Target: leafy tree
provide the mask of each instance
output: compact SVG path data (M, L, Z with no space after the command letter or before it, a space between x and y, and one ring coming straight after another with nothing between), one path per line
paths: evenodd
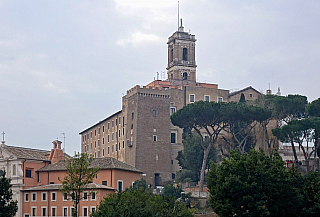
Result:
M131 187L130 185L130 189L135 190L140 189L138 190L146 191L150 190L146 182L146 180L142 179L138 180L137 179Z
M237 151L231 151L229 160L224 159L221 165L215 166L213 163L207 177L210 196L210 204L213 209L220 217L233 216L300 216L302 209L306 206L305 202L307 198L303 191L305 185L300 172L294 169L286 170L283 164L282 159L276 151L272 158L265 155L262 150L256 151L252 149L249 153L245 153L242 155Z
M183 172L183 174L187 174L189 173L190 175L184 178L189 178L193 181L199 181L200 177L201 167L202 169L203 155L203 150L201 146L201 139L197 133L193 132L184 132L183 141L183 147L184 147L183 151L179 151L176 159L178 160L179 165L183 170L187 170L191 172ZM209 153L207 162L206 167L207 168L210 166L209 161L211 160L215 161L216 159L216 154L215 147L213 146ZM208 140L204 140L205 146L208 146ZM181 175L180 173L180 177L181 179ZM185 180L181 180L179 181L183 181Z
M313 101L306 106L306 109L309 115L315 117L320 117L320 98L317 98L319 99Z
M264 135L265 141L268 147L268 151L271 157L273 151L278 145L278 141L268 129L271 121L276 121L276 127L281 127L285 124L294 119L300 119L306 117L306 110L307 98L306 96L298 95L279 96L275 95L260 95L257 100L252 103L265 108L269 108L272 112L271 117L266 120L261 122L262 131ZM296 153L295 147L293 147L293 152Z
M181 197L181 192L183 191L181 187L178 185L179 186L175 186L171 183L172 184L166 184L163 189L162 191L162 195L165 196L171 196L175 198L175 199L179 199L177 198Z
M226 105L225 103L219 103L203 101L199 101L194 103L186 105L181 109L176 112L170 117L172 124L181 128L187 128L192 129L199 135L200 139L200 145L203 150L203 159L201 169L200 178L200 182L199 191L201 192L203 188L204 179L205 171L207 164L207 160L211 149L217 141L220 133L222 131L228 126L224 115L224 112Z
M257 123L261 123L271 117L271 112L269 109L255 106L251 105L247 105L243 103L230 102L225 109L225 114L229 127L226 129L232 134L235 144L235 148L236 146L242 155L246 151L248 139L252 137L253 133L252 131L254 127L255 127Z
M294 152L295 160L297 160L297 155L295 151L294 144L296 143L302 151L304 157L306 161L308 172L309 170L309 160L313 153L319 148L320 144L320 117L312 117L299 120L293 120L289 121L287 125L282 126L281 128L277 128L272 130L273 133L280 141L285 143L290 142ZM314 145L310 153L308 151L309 142L313 142ZM303 145L304 141L307 145L307 149L306 151Z
M239 102L242 103L246 103L245 95L242 93L241 94Z
M74 211L73 216L78 217L78 208L79 203L82 198L81 194L85 189L87 184L92 183L93 179L98 172L99 168L89 167L93 160L94 159L85 153L78 153L72 158L67 162L66 169L66 175L62 182L62 187L61 191L68 194L72 199L74 203Z
M155 195L150 191L144 191L140 189L127 189L129 190L114 194L110 194L105 198L101 202L96 212L91 216L96 217L120 217L118 216L127 217L176 217L181 216L192 217L193 215L191 210L186 208L183 204L177 203L175 202L175 198L171 196L165 196Z
M10 183L11 181L12 180L5 177L5 172L4 170L2 174L0 177L0 217L11 217L15 216L15 215L18 210L18 208L17 201L12 200L12 196L13 194L11 189L12 185Z

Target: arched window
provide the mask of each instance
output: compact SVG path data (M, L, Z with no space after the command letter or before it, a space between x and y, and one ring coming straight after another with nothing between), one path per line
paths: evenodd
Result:
M171 79L173 79L173 74L171 74Z
M183 60L186 61L188 60L188 49L187 48L183 48Z
M13 176L17 175L16 174L16 166L17 165L13 164Z
M174 61L173 60L173 49L171 49L170 54L170 62Z
M187 80L188 75L187 72L184 72L183 75L183 80Z

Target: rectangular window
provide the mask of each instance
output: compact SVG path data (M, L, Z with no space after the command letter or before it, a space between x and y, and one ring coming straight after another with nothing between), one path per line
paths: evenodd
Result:
M153 135L153 141L157 141L157 136L155 135Z
M132 121L134 118L134 112L132 112Z
M83 216L88 216L88 208L87 207L83 207Z
M68 194L67 193L63 193L63 201L67 201L68 199Z
M115 138L119 137L118 136L117 137L118 133L116 130L115 134Z
M172 178L174 181L176 174L175 173L172 173Z
M24 217L29 217L29 214L24 214Z
M51 201L56 201L56 192L52 192L51 195Z
M28 202L29 202L30 198L29 199L30 195L29 193L25 193L25 198L24 196L25 200L23 201Z
M90 147L92 151L92 143L90 143Z
M204 101L208 101L209 103L210 99L210 96L209 95L205 95L204 97Z
M96 147L96 141L94 143L95 145L95 149Z
M91 200L94 201L96 200L96 193L97 192L93 191L91 193Z
M125 117L122 118L123 124L123 128L125 124Z
M218 102L223 102L223 98L222 97L218 97Z
M98 146L100 146L100 140L98 140Z
M68 216L68 207L63 207L63 216Z
M47 216L47 208L45 207L40 208L42 209L42 216Z
M124 137L125 133L125 128L123 128L122 131L123 131L122 134Z
M46 192L42 192L41 202L42 201L46 201L47 199L47 193Z
M103 138L103 146L105 143L105 138Z
M73 214L75 210L74 207L70 207L70 216L75 216Z
M105 156L105 149L102 150L102 155Z
M110 135L108 135L107 140L108 144L110 141Z
M112 145L112 153L114 153L114 145Z
M119 117L119 125L121 125L121 117Z
M98 133L100 136L100 126L98 129Z
M97 135L97 131L95 129L95 137Z
M108 122L108 131L110 128L110 122Z
M94 206L92 206L91 209L91 213L94 213L96 211L96 207Z
M191 103L195 102L195 95L194 94L190 94L189 97L189 102Z
M174 114L176 111L176 107L170 107L170 115Z
M112 120L112 127L114 127L114 120Z
M32 193L32 202L36 202L37 198L37 193L33 192L35 193Z
M31 216L37 216L37 212L35 211L37 211L36 208L37 207L32 207L31 210Z
M176 133L171 133L171 143L176 143Z
M125 148L125 141L122 141L123 145L123 148Z
M102 181L102 185L103 185L107 186L107 181Z
M123 181L122 180L118 180L118 192L122 192L123 190Z
M108 156L110 153L110 147L108 147Z
M26 169L26 172L25 177L27 178L31 178L32 176L32 170L30 169Z
M156 116L156 110L153 110L152 114L154 115L152 116Z
M114 133L112 133L112 141L114 141Z
M90 138L92 138L92 130L90 133Z
M57 207L56 209L56 207L52 207L51 210L51 216L56 216Z
M83 201L87 201L88 199L88 192L86 191L84 192L83 193Z
M105 126L103 124L102 130L104 134L105 131Z
M121 136L121 130L119 130L118 135L120 139Z
M118 122L117 121L117 117L115 120L115 124L116 126Z
M100 150L98 150L98 158L100 158Z

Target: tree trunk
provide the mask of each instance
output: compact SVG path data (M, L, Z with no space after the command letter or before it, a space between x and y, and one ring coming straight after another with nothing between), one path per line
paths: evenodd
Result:
M294 143L291 139L291 144L294 156L296 162L297 160L298 162L298 160L295 148Z
M204 155L202 165L200 177L199 193L200 191L201 193L203 189L204 179L205 172L207 161L208 155L212 146L212 144L211 144L205 149L204 150Z

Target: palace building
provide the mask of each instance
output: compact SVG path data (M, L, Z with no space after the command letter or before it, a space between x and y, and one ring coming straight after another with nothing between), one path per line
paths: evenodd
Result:
M92 155L97 158L111 157L128 164L144 172L147 183L153 186L163 185L166 182L174 180L176 172L181 170L176 159L178 152L183 149L182 138L182 134L183 130L172 125L170 119L170 115L187 104L201 100L205 101L228 102L230 97L229 90L219 89L217 84L201 83L196 81L196 64L195 55L196 39L194 35L184 31L182 24L168 39L167 44L168 53L167 74L167 80L155 80L145 86L137 85L127 91L125 96L122 99L122 109L86 129L79 133L81 136L81 151ZM250 86L242 91L235 92L231 97L235 99L240 98L240 93L245 93L248 99L256 97L261 94Z

